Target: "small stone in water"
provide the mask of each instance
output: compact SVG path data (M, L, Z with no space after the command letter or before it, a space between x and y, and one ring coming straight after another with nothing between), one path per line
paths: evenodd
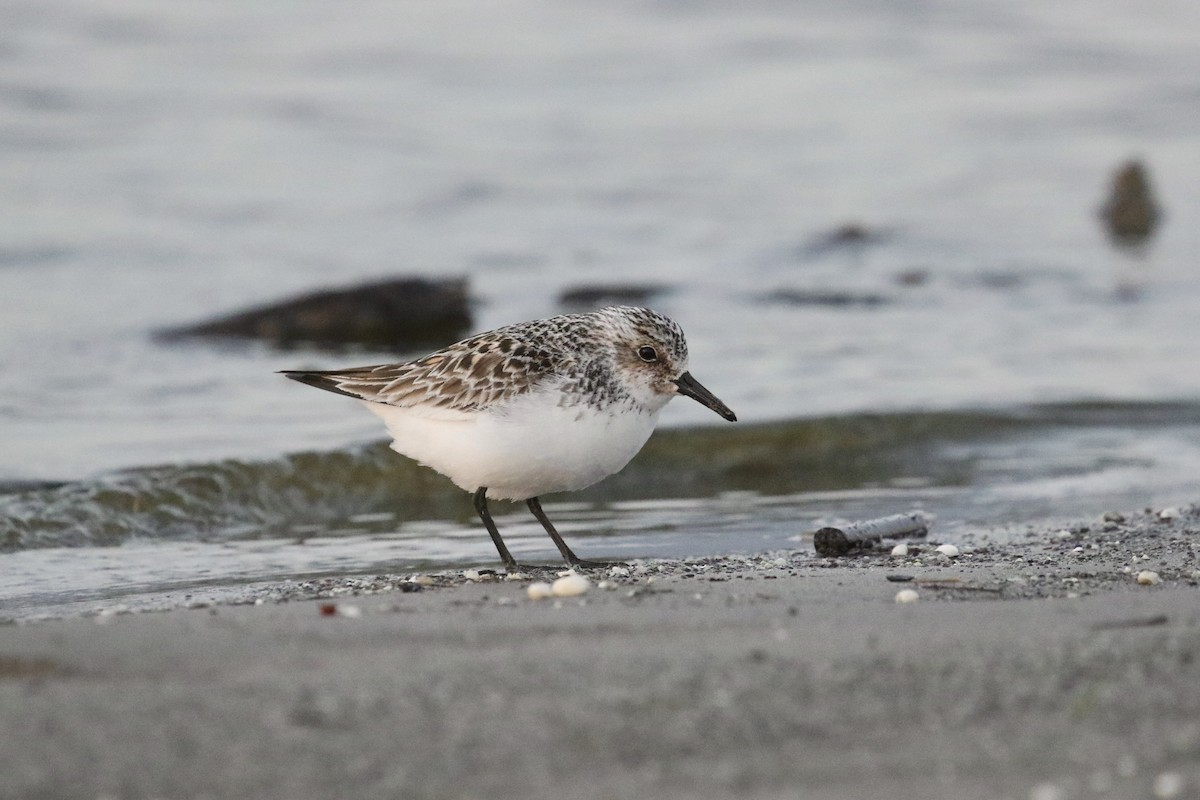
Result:
M961 553L957 546L950 544L943 544L936 547L936 552L948 557L956 557Z
M890 554L895 557L904 557L909 555L909 548L907 543L900 543L893 547Z
M539 581L529 584L526 591L529 599L536 600L546 599L553 596L552 586L548 583Z
M1162 580L1157 572L1145 570L1138 573L1136 577L1136 580L1139 585L1145 585L1149 586L1158 585Z
M479 571L475 569L468 569L464 570L462 574L464 579L471 581L477 581L480 579L481 575Z
M898 604L909 604L917 602L919 599L919 594L916 590L910 589L902 589L895 596L895 602Z
M590 582L586 577L576 574L569 574L554 581L551 588L554 595L560 597L576 596L584 594L590 586Z

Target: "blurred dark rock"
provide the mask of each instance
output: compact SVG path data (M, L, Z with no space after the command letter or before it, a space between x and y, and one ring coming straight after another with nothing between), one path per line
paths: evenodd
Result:
M833 289L779 289L761 296L763 302L800 306L849 307L853 306L874 307L888 303L891 299L882 294Z
M1140 162L1135 160L1124 163L1114 174L1108 198L1099 212L1110 238L1116 245L1140 245L1153 234L1161 218L1160 208L1155 199L1146 167Z
M806 259L821 257L839 251L858 252L868 246L882 244L893 237L894 231L872 228L858 222L848 222L830 230L818 234L799 248L796 255Z
M926 269L914 267L909 269L902 270L894 276L895 282L899 285L907 287L915 287L922 286L928 283L931 277L930 271Z
M1017 271L1005 270L981 270L978 275L978 280L980 285L988 289L1010 290L1019 288L1024 284L1026 279L1024 275Z
M594 284L572 287L565 290L559 296L560 305L576 309L590 309L610 305L645 305L654 297L667 291L667 287L657 284Z
M402 278L364 284L348 288L317 291L198 324L164 331L161 336L166 339L206 337L262 340L281 348L312 346L335 349L368 348L393 351L445 345L464 337L472 326L466 279L431 280L419 278Z

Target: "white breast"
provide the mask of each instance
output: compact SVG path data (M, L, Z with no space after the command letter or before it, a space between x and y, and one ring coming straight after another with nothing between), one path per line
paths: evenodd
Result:
M404 408L369 402L365 404L383 419L394 440L393 449L445 475L468 492L486 485L489 499L521 500L549 493L582 489L622 469L642 447L657 425L658 409L648 413L625 408L600 411L586 405L560 407L558 392L534 392L513 401L500 410L469 413L417 408Z

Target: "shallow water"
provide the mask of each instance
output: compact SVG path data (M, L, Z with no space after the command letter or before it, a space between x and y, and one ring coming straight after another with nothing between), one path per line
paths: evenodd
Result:
M1200 463L1200 406L1053 406L1002 415L896 415L838 418L753 427L671 431L658 435L622 474L591 489L544 504L560 531L584 557L615 559L677 558L809 548L814 529L918 508L934 519L931 535L940 542L983 531L1000 544L1036 528L1096 518L1101 511L1166 505L1193 491L1194 464ZM145 469L108 475L102 480L0 495L0 544L8 549L0 579L0 618L16 619L123 607L149 609L248 597L252 588L266 583L349 575L401 574L496 563L493 545L471 512L468 495L404 461L380 444L351 451L300 455L278 460ZM494 516L512 552L522 561L555 565L560 561L548 538L521 504L494 503Z
M1147 9L1111 1L1072 7L1032 2L937 3L569 4L542 2L152 5L126 0L9 4L0 44L0 482L73 481L48 512L35 492L4 520L73 520L63 544L144 542L148 566L130 585L152 585L200 557L153 549L155 540L286 541L298 484L323 536L336 516L383 512L382 488L358 495L302 459L264 485L257 466L303 450L353 455L381 434L371 414L273 375L279 368L375 361L398 354L335 355L155 341L152 332L313 288L400 273L469 276L479 329L557 312L560 291L587 282L653 282L670 288L653 303L688 330L694 373L749 423L918 411L1001 412L1043 402L1120 401L1137 410L1176 400L1179 416L1139 427L1139 410L1010 441L959 442L990 454L969 480L933 480L956 495L954 520L1048 512L1193 500L1197 470L1194 404L1200 401L1200 287L1194 263L1200 244L1198 6L1175 0ZM1113 250L1095 220L1111 169L1130 155L1145 158L1168 216L1158 236L1141 252ZM651 499L721 497L728 489L799 498L781 516L853 516L847 496L899 468L881 459L874 477L831 469L827 485L784 488L750 471L694 493L668 480ZM183 463L234 496L227 502L133 505L95 525L93 495L115 483L114 505L133 479L111 470L162 465L170 485ZM431 479L427 505L408 492L401 529L423 515L435 528L400 561L450 563L479 556L447 531L467 530L470 509ZM621 523L631 554L678 554L651 507L619 514L611 504L638 494L619 478L598 493L589 531ZM696 552L770 547L787 536L734 523L715 499L688 518L689 530L719 530ZM873 301L815 307L771 300L783 291L829 293ZM665 425L724 424L696 404L672 403ZM831 246L825 234L853 222L879 234L866 243ZM63 590L91 585L63 562L40 580ZM341 536L355 570L391 558ZM295 575L347 567L302 556L283 570Z

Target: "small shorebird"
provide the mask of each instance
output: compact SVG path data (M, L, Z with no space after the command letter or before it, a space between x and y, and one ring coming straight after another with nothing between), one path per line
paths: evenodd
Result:
M393 439L392 449L446 476L474 496L474 505L507 568L518 567L489 513L487 499L525 501L570 566L598 566L575 556L544 513L538 498L543 494L582 489L622 469L648 440L666 403L678 394L691 397L728 420L737 421L734 413L688 373L688 350L682 329L667 317L646 308L612 307L589 313L565 315L507 326L471 337L414 361L325 371L282 371L290 379L361 400L382 419Z

